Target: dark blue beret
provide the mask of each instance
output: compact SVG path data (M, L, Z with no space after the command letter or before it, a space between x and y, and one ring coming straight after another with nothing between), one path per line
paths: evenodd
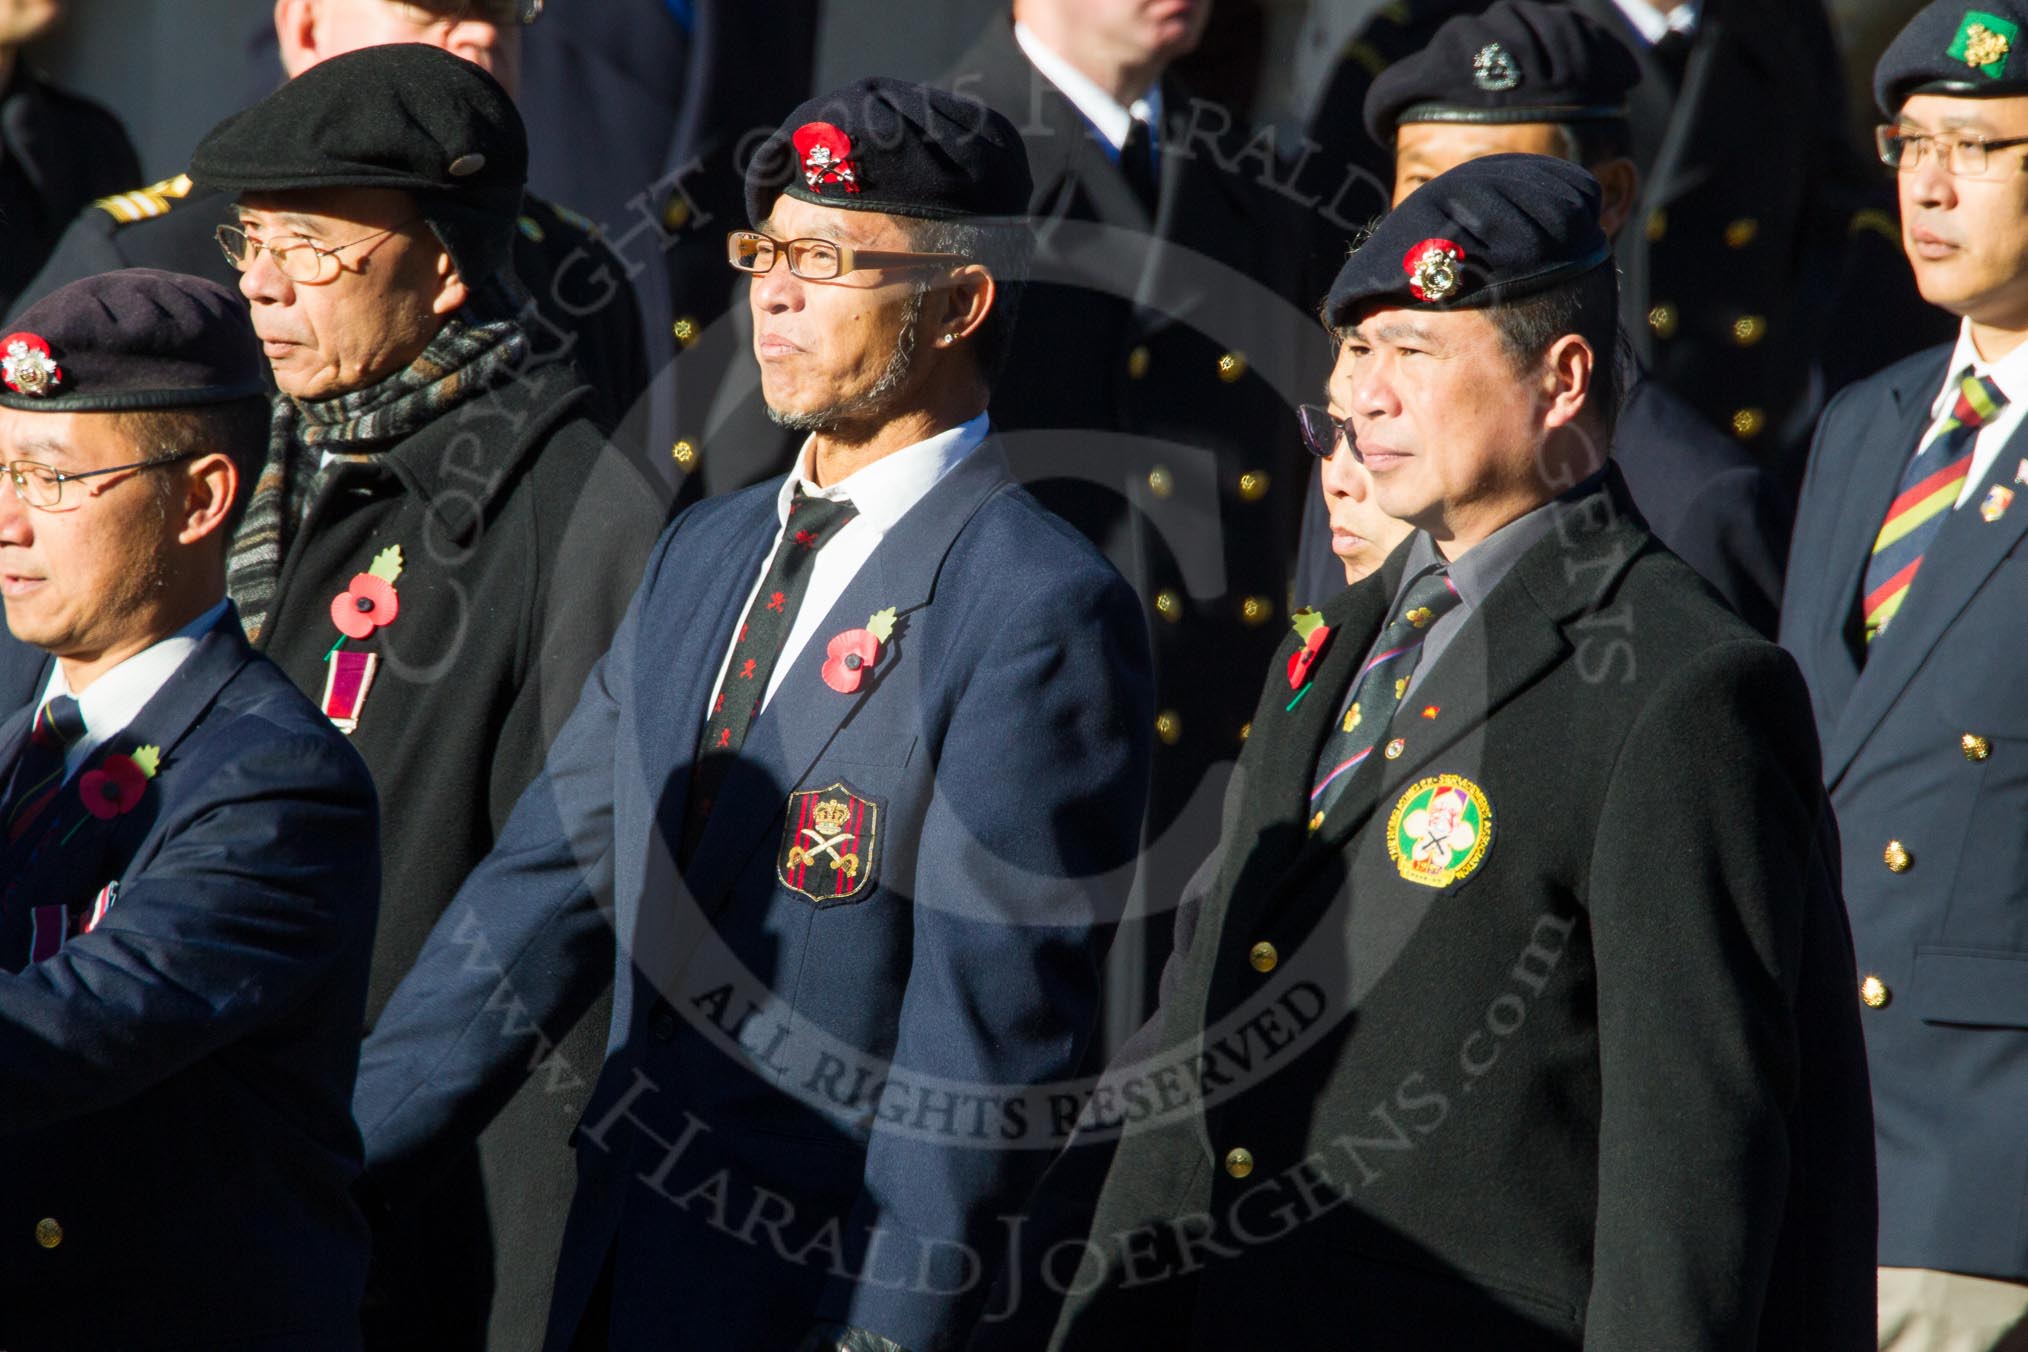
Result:
M1423 50L1386 68L1371 85L1364 106L1365 126L1378 144L1389 145L1402 122L1565 123L1627 117L1627 97L1642 73L1627 46L1605 27L1565 5L1529 0L1500 0L1481 13L1460 14L1443 23Z
M196 406L263 394L260 348L244 303L235 293L211 280L149 268L109 271L62 286L21 313L0 342L0 405L19 410L55 412L107 412Z
M1876 102L1883 113L1892 118L1912 93L1938 93L1964 97L2021 95L2028 92L2028 14L2028 5L2010 0L1982 0L1974 6L1957 0L1953 3L1931 3L1903 28L1876 64L1873 89Z
M386 188L416 193L420 211L448 248L468 283L483 280L507 264L527 176L528 148L524 125L506 89L480 67L431 45L406 43L371 46L321 61L260 102L220 123L198 144L188 173L202 186L235 193L265 193L338 188Z
M1335 331L1356 322L1360 309L1376 301L1393 306L1448 310L1479 308L1525 298L1589 271L1610 259L1610 244L1599 223L1600 188L1588 171L1560 159L1536 155L1500 154L1473 159L1430 180L1395 207L1348 258L1331 287L1325 308L1326 324Z
M745 179L746 205L752 224L766 219L779 193L819 205L933 219L1022 217L1027 214L1032 182L1025 149L1012 123L977 100L919 84L886 77L872 77L802 104L752 158Z

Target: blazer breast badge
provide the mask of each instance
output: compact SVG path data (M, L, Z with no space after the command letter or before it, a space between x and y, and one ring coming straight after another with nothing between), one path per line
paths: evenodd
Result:
M877 865L879 804L838 781L825 788L794 793L788 799L783 837L777 857L777 876L782 886L820 904L848 900L865 890L873 879Z
M1417 781L1400 796L1387 822L1387 852L1404 880L1439 889L1471 875L1482 863L1491 845L1494 818L1483 789L1461 776L1446 774Z

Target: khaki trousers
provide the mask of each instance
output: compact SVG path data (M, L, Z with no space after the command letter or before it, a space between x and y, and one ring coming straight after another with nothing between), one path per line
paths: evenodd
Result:
M1878 1271L1879 1352L2028 1352L2028 1285L1923 1269L1882 1267Z

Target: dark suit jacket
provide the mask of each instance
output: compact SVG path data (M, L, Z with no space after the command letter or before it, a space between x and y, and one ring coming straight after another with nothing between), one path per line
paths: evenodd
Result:
M1187 879L1216 825L1218 776L1238 753L1253 694L1251 674L1272 650L1284 608L1307 467L1292 409L1325 381L1328 359L1300 246L1300 210L1274 191L1275 167L1229 111L1164 80L1158 202L1151 216L1078 109L1037 71L1018 45L1004 9L944 80L951 89L1003 112L1020 131L1031 164L1037 260L1022 295L1009 365L994 387L993 413L1018 478L1102 549L1140 595L1152 639L1161 719L1143 882L1152 895L1169 895ZM1117 988L1130 1030L1148 1009L1139 980ZM1168 936L1149 946L1149 974L1158 969Z
M1874 1344L1871 1140L1849 942L1837 896L1835 842L1795 666L1719 607L1681 564L1655 549L1615 476L1518 561L1411 694L1390 753L1371 756L1318 831L1304 821L1317 754L1398 587L1408 547L1322 609L1333 635L1301 700L1284 677L1293 636L1273 663L1228 805L1220 858L1207 867L1161 1013L1155 1061L1112 1070L1113 1090L1088 1116L1127 1122L1088 1231L1090 1246L1050 1347L1430 1347L1465 1352L1870 1349ZM1479 796L1474 834L1450 841L1469 868L1444 885L1417 883L1396 862L1418 846L1420 795L1449 784Z
M671 857L683 833L697 740L714 678L776 529L776 483L698 505L672 524L620 631L495 851L468 882L369 1040L357 1102L373 1173L393 1180L420 1169L476 1125L526 1071L529 1024L569 1010L610 979L613 928L622 953L606 1065L577 1133L580 1178L550 1314L550 1347L569 1346L609 1265L613 1348L697 1347L783 1352L818 1318L869 1329L915 1352L951 1347L986 1292L949 1268L966 1249L988 1266L1045 1156L1020 1124L971 1095L953 1118L912 1085L1026 1086L1072 1073L1091 1037L1106 924L1124 902L1144 799L1152 718L1144 634L1125 584L1080 540L1017 487L992 443L950 471L889 533L834 606L754 725L684 868ZM853 852L861 880L843 901L790 886L812 792L860 805ZM841 694L821 680L827 641L890 606L901 624L861 691ZM888 1258L926 1281L855 1280L875 1228ZM756 1207L781 1225L768 1243L736 1232Z
M1860 971L1884 982L1885 1003L1861 1010L1873 1078L1880 1175L1880 1261L2028 1282L2028 1139L2014 1127L2028 1091L2028 871L2020 865L2028 839L2028 711L2020 697L2028 662L2028 560L2022 551L2028 504L2016 501L1989 522L1979 509L1994 492L2028 494L2028 437L2018 433L1929 547L1901 612L1860 662L1855 638L1865 560L1946 375L1947 350L1939 348L1893 366L1834 398L1818 431L1798 514L1781 636L1808 678L1825 755L1824 772L1845 842L1845 883ZM1913 862L1898 874L1883 863L1888 842L1899 841Z
M1789 513L1785 497L1744 446L1714 431L1674 394L1651 380L1636 381L1618 421L1612 453L1633 498L1657 539L1713 586L1735 611L1765 636L1773 637L1777 621ZM1318 470L1312 467L1294 594L1300 603L1313 604L1332 596L1344 585L1343 564L1331 550L1327 507Z
M85 1348L355 1349L368 1239L350 1194L361 1146L348 1110L379 884L375 795L365 767L320 713L246 643L229 612L128 727L93 755L0 866L0 931L9 955L0 979L0 1147L14 1163L0 1181L0 1343L23 1352ZM86 773L146 743L161 748L160 768L131 812L104 820L86 814L79 791ZM119 889L100 923L23 970L26 910L60 904L83 916L108 883ZM0 763L13 765L31 720L25 709L0 725Z
M0 218L6 232L7 248L0 260L0 313L12 311L14 299L48 256L68 222L92 199L139 183L141 171L132 146L117 118L102 106L49 84L17 56L13 75L0 98Z
M16 639L4 624L0 622L0 718L33 701L39 696L48 678L50 658L48 654Z

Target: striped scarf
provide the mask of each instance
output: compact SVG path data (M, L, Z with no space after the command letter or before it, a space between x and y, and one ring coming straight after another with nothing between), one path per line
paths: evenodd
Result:
M529 348L524 329L513 318L472 323L453 316L413 362L371 386L324 399L300 401L281 394L276 397L267 456L228 558L228 591L237 606L249 640L257 642L266 628L281 569L293 536L336 464L365 462L389 450L462 403L519 377ZM512 300L504 293L493 298L492 312L513 312L496 302Z

